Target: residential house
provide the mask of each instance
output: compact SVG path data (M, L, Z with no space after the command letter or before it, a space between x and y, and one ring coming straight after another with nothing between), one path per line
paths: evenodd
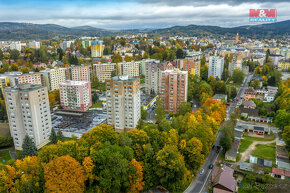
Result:
M272 171L271 176L277 178L282 179L282 180L284 179L288 179L289 181L290 177L290 170L276 168L272 168Z
M264 102L270 102L274 101L275 97L275 94L273 93L266 93L264 97Z
M237 181L233 178L234 171L233 169L227 166L223 166L222 168L220 167L214 167L212 174L211 180L213 189L213 193L233 193L237 191Z
M244 103L244 108L253 109L257 108L256 107L256 104L251 100L247 101L244 101L243 105Z
M227 95L221 94L216 94L213 96L213 100L214 99L225 102L227 101Z
M257 92L253 89L251 88L249 88L245 90L244 95L244 100L248 100L252 98L256 98L256 96Z

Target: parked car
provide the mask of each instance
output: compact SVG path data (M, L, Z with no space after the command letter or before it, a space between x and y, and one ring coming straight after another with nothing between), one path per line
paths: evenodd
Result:
M262 132L258 132L257 135L263 135L263 133Z
M200 171L201 176L204 172L204 169L202 168Z
M210 164L209 167L209 169L213 169L213 164Z

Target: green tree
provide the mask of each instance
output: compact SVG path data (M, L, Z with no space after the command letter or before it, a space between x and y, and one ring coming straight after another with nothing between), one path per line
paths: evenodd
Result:
M260 80L256 79L257 80L251 81L249 85L255 89L261 88L260 87Z
M289 126L285 126L283 131L282 136L283 140L285 141L288 152L290 152L290 126L288 125ZM290 153L289 154L290 156Z
M232 77L233 81L238 84L242 84L244 79L245 75L242 71L243 70L238 69L234 69Z
M10 67L9 68L9 64L5 61L7 60L2 60L2 67L4 71L4 72L8 72Z
M51 135L50 133L49 139L52 144L56 144L58 140L57 137L55 130L52 128L51 131Z
M228 131L224 130L223 129L223 134L220 140L220 143L223 148L224 153L225 152L229 150L231 148L232 144L232 140L231 135Z
M176 146L168 145L167 144L164 148L159 151L156 155L156 169L155 167L156 174L159 178L159 182L162 186L167 188L170 192L177 192L178 186L183 178L186 172L186 169L184 161L182 160L178 150Z
M115 53L112 57L112 62L114 63L118 63L122 62L122 58L120 54L119 53Z
M160 100L162 99L158 99L156 103L157 104L155 112L156 112L156 122L159 123L166 117L164 109L164 105L162 101Z
M191 112L192 110L191 104L189 102L185 101L184 101L180 103L178 107L178 114L181 115L185 115L187 113Z
M281 129L283 130L285 126L289 126L290 124L290 113L286 112L286 110L284 109L282 110L278 110L276 115L275 117L275 121L274 121L276 126Z
M20 52L18 50L14 49L8 51L10 55L10 58L16 60L19 58L20 54Z
M26 134L23 140L22 147L22 152L24 156L33 156L37 155L37 149L33 140L27 135Z
M127 147L121 147L117 145L112 145L108 142L104 142L106 143L102 144L99 150L93 149L90 156L94 162L97 167L95 168L94 173L98 178L97 184L100 188L102 192L110 192L114 193L123 192L128 192L129 186L129 180L128 176L133 175L136 171L134 167L130 166L130 162L133 158L133 152L131 148Z
M2 49L0 49L0 60L4 57Z
M64 141L64 136L61 130L59 129L57 133L57 139L61 141Z
M141 118L142 120L146 120L147 118L147 111L145 110L141 107Z

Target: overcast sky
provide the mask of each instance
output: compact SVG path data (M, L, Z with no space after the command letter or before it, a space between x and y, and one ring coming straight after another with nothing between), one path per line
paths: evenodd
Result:
M155 28L160 28L169 27L177 25L187 25L191 24L204 25L215 25L225 27L231 27L249 24L249 9L267 8L268 9L277 9L278 17L278 21L281 21L290 19L290 0L279 0L275 1L265 0L232 0L228 1L222 0L204 0L200 1L194 0L105 0L0 0L0 22L21 22L43 24L57 24L69 27L88 25L100 28L117 29Z

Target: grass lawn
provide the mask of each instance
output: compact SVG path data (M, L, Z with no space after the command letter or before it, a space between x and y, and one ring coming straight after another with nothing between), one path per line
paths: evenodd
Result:
M264 159L270 160L274 162L275 162L275 154L276 148L275 150L275 145L271 144L257 144L255 147L255 149L252 154L253 156Z
M263 137L259 138L261 137L256 137L248 136L248 133L244 133L244 134L243 138L247 140L256 141L271 141L275 139L275 137L273 136L269 136L265 135L265 137L261 138Z
M0 162L5 164L8 160L11 160L11 157L8 149L6 150L4 150L0 151ZM5 160L5 162L2 161Z
M243 139L242 138L241 143L239 149L239 153L244 153L242 152L247 151L245 150L249 148L248 147L253 143L253 141L247 138Z
M98 101L98 102L94 104L89 108L101 108L102 106L102 101Z

